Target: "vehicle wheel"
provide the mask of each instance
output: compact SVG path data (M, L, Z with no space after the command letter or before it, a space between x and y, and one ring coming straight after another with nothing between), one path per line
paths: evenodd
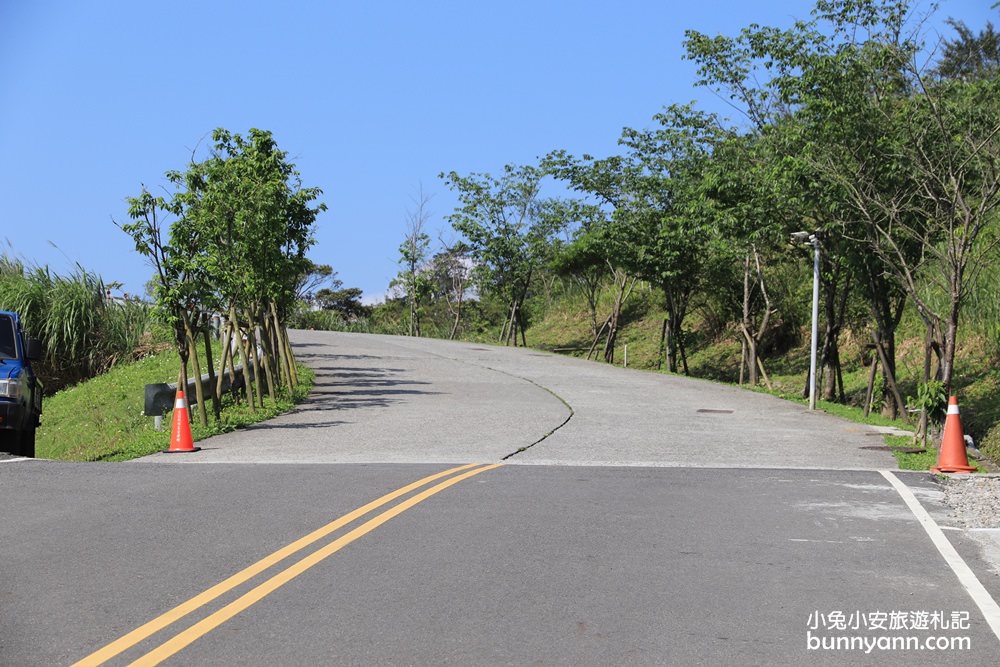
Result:
M20 441L20 450L17 454L24 457L35 458L35 449L36 431L35 426L26 430L21 434Z
M17 432L10 430L0 430L0 452L7 452L13 455L18 455L18 451L20 448L20 444Z

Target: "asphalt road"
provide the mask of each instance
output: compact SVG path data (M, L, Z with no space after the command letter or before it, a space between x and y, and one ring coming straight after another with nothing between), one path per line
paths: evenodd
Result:
M207 665L608 665L995 664L1000 644L981 601L1000 597L1000 580L980 544L955 527L932 476L900 472L867 429L766 396L679 378L635 372L533 352L435 341L295 332L299 357L317 368L319 385L309 403L265 425L210 440L195 454L159 455L125 465L0 460L0 665L132 664ZM976 601L931 536L937 528L982 588ZM837 636L870 643L871 650L825 650ZM924 649L892 650L894 637L913 637ZM907 503L907 495L929 514L923 521ZM960 646L928 651L927 639Z

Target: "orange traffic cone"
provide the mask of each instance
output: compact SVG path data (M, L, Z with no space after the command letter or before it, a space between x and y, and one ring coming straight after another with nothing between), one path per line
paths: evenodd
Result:
M170 447L163 453L174 453L199 451L200 447L194 447L190 428L188 407L182 386L179 382L176 395L172 423L172 434Z
M951 396L949 402L941 447L939 453L938 465L930 468L933 473L968 473L976 470L976 467L969 465L956 396Z

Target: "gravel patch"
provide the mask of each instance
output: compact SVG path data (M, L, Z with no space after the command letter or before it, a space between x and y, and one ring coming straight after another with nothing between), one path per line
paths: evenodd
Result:
M961 477L948 477L943 482L944 502L954 510L956 518L964 524L966 528L1000 528L1000 476L988 475L969 475Z

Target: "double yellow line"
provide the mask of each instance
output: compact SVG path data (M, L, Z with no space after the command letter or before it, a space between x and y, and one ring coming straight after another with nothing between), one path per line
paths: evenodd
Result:
M157 665L336 552L396 516L445 489L473 476L500 466L502 464L469 464L450 469L427 477L383 496L341 517L277 551L75 663L72 667L92 667L102 664L176 622L289 557L363 516L401 497L442 478L448 478L400 502L276 574L235 600L186 629L130 664L136 666Z

